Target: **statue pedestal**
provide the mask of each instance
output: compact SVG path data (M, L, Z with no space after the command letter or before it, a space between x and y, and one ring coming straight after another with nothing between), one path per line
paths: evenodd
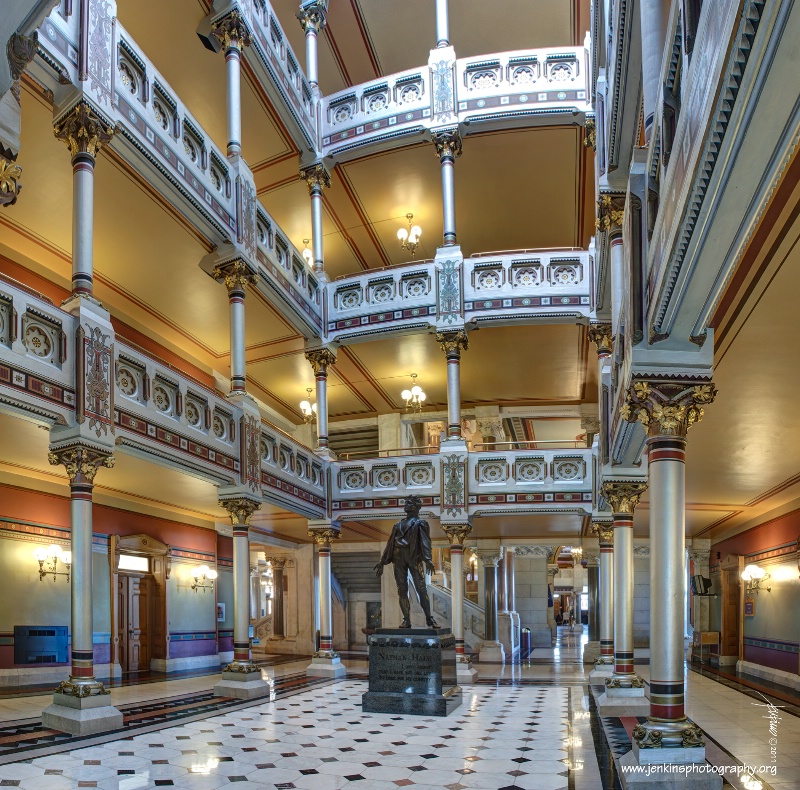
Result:
M390 628L378 628L369 638L369 691L362 696L362 708L364 712L420 715L445 717L462 704L462 692L457 683L455 652L455 640L449 628L414 628L408 629Z

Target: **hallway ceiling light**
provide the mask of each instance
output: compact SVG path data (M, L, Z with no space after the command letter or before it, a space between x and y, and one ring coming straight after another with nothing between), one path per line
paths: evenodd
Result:
M214 582L218 576L218 572L206 565L202 565L195 569L193 573L194 582L191 587L196 593L198 589L202 589L204 593L206 589L214 590Z
M760 588L760 583L769 579L770 575L766 573L761 567L752 564L745 567L741 574L741 579L746 582L745 592L750 593L755 592L757 595L760 589L764 589L768 592L771 592L771 587Z
M66 576L66 581L70 582L70 570L72 562L71 552L62 550L60 546L56 544L52 544L47 547L42 546L38 547L34 550L34 556L39 564L39 578L41 583L46 575L52 575L54 583L57 576ZM57 570L59 561L65 566L66 570L61 572Z
M304 248L302 252L302 255L306 262L308 266L313 267L313 251L309 248L310 240L308 239L303 239Z
M416 382L417 376L416 372L411 374L412 381L412 385L411 389L406 389L402 391L401 396L404 400L406 409L412 412L420 412L426 399L426 394Z
M312 388L307 388L308 398L309 399L301 401L299 405L305 424L311 423L315 419L317 411L317 404L311 402L311 398Z
M397 237L401 242L401 249L408 250L412 258L414 258L422 231L419 225L413 225L413 214L409 213L405 215L408 222L408 228L401 227L397 232Z

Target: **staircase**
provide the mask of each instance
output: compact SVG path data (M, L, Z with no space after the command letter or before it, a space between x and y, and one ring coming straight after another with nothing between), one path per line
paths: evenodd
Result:
M464 639L468 652L476 652L483 641L485 629L484 608L472 602L465 599L463 605ZM435 584L431 584L427 587L433 614L440 626L452 627L452 591Z
M380 595L381 589L381 579L375 575L374 567L380 559L380 552L362 552L342 553L332 552L331 557L332 572L343 589L345 597L349 593L372 593Z

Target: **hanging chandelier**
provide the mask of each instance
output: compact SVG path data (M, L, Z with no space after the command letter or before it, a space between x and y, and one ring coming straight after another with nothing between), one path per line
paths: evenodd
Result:
M401 396L404 400L406 409L412 412L420 412L426 399L426 394L420 386L416 382L417 376L416 372L411 374L412 382L412 387L402 391Z
M397 237L401 242L401 249L408 250L412 258L414 258L419 242L422 231L419 225L413 225L413 214L409 212L406 216L408 223L408 228L401 227L397 232Z
M303 239L304 248L302 252L302 255L308 266L313 267L313 253L309 246L311 240L307 239Z
M317 411L317 404L311 402L311 398L312 388L308 387L306 390L308 394L308 399L301 401L299 405L305 424L311 423L315 419Z

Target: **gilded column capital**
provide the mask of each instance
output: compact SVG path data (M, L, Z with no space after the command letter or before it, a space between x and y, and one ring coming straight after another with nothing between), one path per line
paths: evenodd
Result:
M21 188L20 178L22 173L21 167L12 159L7 158L0 154L0 206L6 206L15 204Z
M335 364L336 360L336 355L331 349L325 348L320 348L305 351L305 357L311 365L315 374L327 373L327 367Z
M99 468L103 467L112 468L115 464L114 456L104 451L85 446L70 446L51 450L48 454L48 459L51 465L64 465L71 484L92 484Z
M647 481L607 481L602 484L601 493L609 504L614 514L632 514L638 504L641 497L647 489Z
M278 568L283 569L286 565L289 558L285 556L271 556L273 555L268 556L265 551L264 557L266 562L270 563L273 568Z
M445 533L451 545L451 546L458 545L463 546L466 539L471 532L472 526L469 524L460 523L462 524L442 524L442 529Z
M331 187L331 176L330 172L322 162L316 162L300 169L300 176L306 183L311 194L316 190L320 190Z
M621 231L624 218L624 208L626 196L624 193L618 193L606 192L601 194L597 202L597 209L596 228L602 232L610 232Z
M704 413L704 406L713 402L717 392L716 387L711 383L695 384L684 382L651 382L640 380L632 383L626 395L625 401L621 408L621 415L628 422L640 422L647 428L649 437L666 436L685 437L690 427L700 421Z
M261 502L244 497L237 497L235 498L218 500L218 504L228 512L233 527L248 527L252 514L261 507Z
M454 355L458 356L463 351L467 350L469 346L467 330L460 330L453 332L436 332L436 341L447 355Z
M451 128L432 131L431 136L436 150L436 154L440 160L444 158L454 159L462 154L462 138L458 128Z
M601 546L613 546L613 522L594 522L591 527L590 531L598 537Z
M596 122L594 117L587 117L584 126L584 136L583 145L588 148L591 147L593 151L596 151Z
M224 51L231 49L241 50L252 43L252 39L249 31L239 11L234 8L230 13L216 21L212 28L212 33L219 41Z
M612 325L609 323L591 323L588 328L588 334L589 340L597 346L597 352L600 357L611 355L613 351L613 344Z
M501 548L491 549L473 549L474 554L478 557L484 567L497 567L498 563L502 560L505 552Z
M312 3L314 4L304 5L296 14L296 18L298 19L303 30L307 32L312 28L317 34L324 28L326 23L327 3Z
M75 107L54 124L54 133L57 139L61 140L65 143L73 158L79 154L87 154L93 158L97 156L102 146L110 142L116 129L108 124L87 101L80 101Z
M241 260L235 260L223 264L219 264L215 266L212 272L212 277L218 282L224 282L229 293L236 290L241 291L246 290L247 285L255 283L256 275L245 261Z
M312 528L308 530L308 534L320 548L330 548L331 542L339 538L341 530L337 527L329 526L331 527L317 528Z

